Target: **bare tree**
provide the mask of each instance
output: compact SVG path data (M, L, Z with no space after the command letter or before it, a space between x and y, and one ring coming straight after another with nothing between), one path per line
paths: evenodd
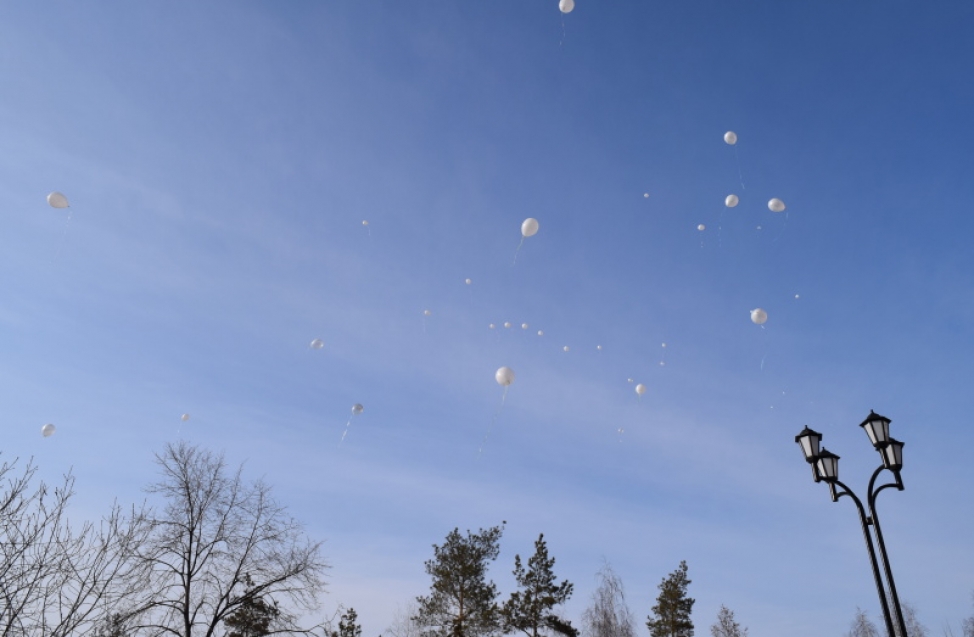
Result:
M711 626L711 633L713 637L747 637L748 631L746 627L742 628L738 622L736 622L733 611L722 605L718 613L717 619L716 623Z
M862 609L857 608L855 617L848 633L846 633L846 637L880 637L880 633L875 624L871 621L866 613Z
M162 478L146 490L165 499L164 511L151 515L151 533L138 556L151 572L146 596L132 627L144 635L183 637L214 637L224 619L258 599L281 609L266 628L266 635L307 633L316 627L302 628L297 625L297 613L316 610L318 594L323 591L326 566L320 554L320 543L307 539L302 528L271 495L271 488L262 481L245 482L239 469L229 472L223 457L182 442L168 445L157 458Z
M52 492L44 482L32 486L37 467L30 463L20 472L15 462L0 464L0 637L55 637L92 631L104 622L111 610L124 607L137 589L140 573L136 563L130 559L145 537L146 527L139 511L125 517L117 505L99 525L88 523L74 529L68 524L67 507L73 492L74 480L70 473Z
M633 618L632 614L626 602L622 581L614 572L609 565L605 564L596 576L600 583L593 596L591 606L584 611L582 618L582 632L585 637L635 637Z
M963 620L962 627L964 637L974 637L974 615ZM974 598L974 594L972 594L972 598Z
M908 637L929 637L929 630L919 620L916 609L910 602L902 602L901 606L906 632ZM899 631L898 626L894 624L897 634Z
M398 607L386 632L393 637L420 637L423 627L414 617L418 614L419 608L418 604L414 602L408 602L405 607Z

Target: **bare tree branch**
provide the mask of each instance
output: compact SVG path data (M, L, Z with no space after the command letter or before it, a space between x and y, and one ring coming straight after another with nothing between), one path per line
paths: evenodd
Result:
M149 586L132 628L149 636L210 637L221 634L221 623L247 602L266 597L272 605L284 602L267 634L305 634L319 627L303 628L297 625L296 613L316 610L327 566L320 554L321 543L308 540L302 528L272 496L270 487L262 481L244 482L240 468L230 473L223 458L185 443L169 444L157 458L162 478L147 489L149 493L161 496L166 503L162 513L151 515L149 537L137 556L150 572Z
M134 509L126 516L116 504L100 525L86 524L74 531L68 523L66 512L75 481L70 474L65 476L63 484L52 492L43 482L31 488L37 467L30 462L22 471L17 471L15 462L0 464L0 609L0 637L58 637L86 632L103 621L110 608L125 607L137 589L142 573L130 558L147 531L142 511Z

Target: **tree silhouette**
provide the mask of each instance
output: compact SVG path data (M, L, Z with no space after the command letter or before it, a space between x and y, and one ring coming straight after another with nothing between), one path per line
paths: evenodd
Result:
M652 637L694 637L694 628L691 618L692 608L695 600L687 596L687 589L691 581L687 576L688 567L685 561L681 561L679 567L662 581L659 586L660 592L657 603L652 609L652 614L647 619L647 625Z
M467 537L462 536L457 528L450 532L442 546L433 545L435 557L425 563L426 572L433 578L430 595L417 598L418 611L414 619L422 626L424 635L431 637L478 637L496 632L500 625L499 609L496 600L498 596L496 585L487 579L487 565L498 557L499 541L504 527L500 525L475 533L467 532Z
M573 592L573 585L566 580L557 585L552 569L556 559L549 557L543 533L535 543L535 553L528 561L527 569L523 568L519 554L515 556L515 567L513 573L519 589L513 593L501 610L505 632L518 630L530 637L539 637L544 631L552 632L569 637L577 637L579 631L571 626L570 622L561 618L553 612L554 608L567 600Z

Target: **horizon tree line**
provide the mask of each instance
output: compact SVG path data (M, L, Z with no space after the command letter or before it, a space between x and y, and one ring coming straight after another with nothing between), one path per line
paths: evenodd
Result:
M34 485L37 468L31 461L19 469L16 462L0 462L0 637L264 637L276 635L306 635L310 637L362 637L356 609L340 607L334 616L305 620L319 612L327 564L321 554L321 541L312 541L262 480L244 481L241 465L231 471L222 456L181 441L168 444L155 456L161 477L145 489L160 498L164 506L123 508L116 503L99 524L70 525L66 508L74 492L74 479L69 472L59 486ZM393 637L496 637L515 633L527 637L636 637L635 624L621 580L606 563L597 574L598 586L578 628L557 611L575 592L572 582L556 579L543 532L534 543L534 553L525 561L515 554L513 574L517 589L504 600L486 572L498 556L505 523L474 533L454 528L424 566L431 580L430 594L417 597L386 631ZM659 583L659 594L644 622L651 637L695 637L687 563L683 561ZM736 622L733 611L722 605L710 630L712 637L747 637L748 629ZM881 637L875 625L860 608L845 637ZM903 604L908 634L885 637L931 637L911 604ZM961 624L962 637L974 637L974 615ZM954 637L951 628L944 627L944 637Z

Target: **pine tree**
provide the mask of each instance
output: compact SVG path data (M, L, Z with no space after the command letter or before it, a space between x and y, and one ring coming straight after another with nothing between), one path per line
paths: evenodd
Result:
M659 586L660 592L657 603L652 609L652 614L647 619L647 625L652 637L694 637L694 628L691 618L692 608L695 600L687 596L687 588L691 581L687 576L688 567L685 561L681 561L679 567L662 581Z
M528 637L538 637L544 632L548 631L569 637L578 637L578 630L571 626L570 622L561 618L552 611L555 607L564 603L573 593L573 585L566 580L557 585L552 569L556 559L549 558L546 544L542 533L535 543L535 553L528 561L527 571L523 566L519 555L515 556L514 576L520 590L514 592L501 610L505 633L515 630L523 631Z
M271 625L280 614L276 603L268 603L259 595L255 593L253 581L247 573L244 577L246 589L236 610L223 619L223 623L227 626L228 630L226 637L263 637L271 633Z
M497 601L498 593L496 585L486 577L489 562L496 560L499 553L499 541L504 529L502 525L473 533L468 530L464 538L455 527L442 546L433 545L435 557L425 563L425 570L433 579L429 596L417 598L418 611L414 619L423 627L425 637L481 637L496 633L500 626L500 615Z
M341 615L337 632L333 633L333 637L361 637L362 630L361 626L357 622L357 613L351 606L346 612Z
M718 613L717 622L711 626L711 633L713 637L747 637L747 628L742 628L735 620L733 611L722 605Z
M95 629L94 637L127 637L128 633L125 619L121 613L111 613L105 617L102 624Z

